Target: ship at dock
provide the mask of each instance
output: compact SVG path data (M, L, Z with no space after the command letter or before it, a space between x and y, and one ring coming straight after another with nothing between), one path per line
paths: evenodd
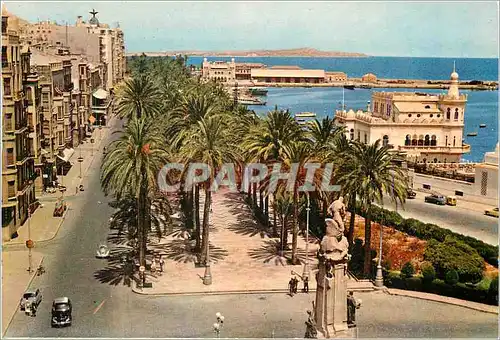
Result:
M261 87L252 87L248 88L249 93L254 96L267 96L268 90L267 88Z

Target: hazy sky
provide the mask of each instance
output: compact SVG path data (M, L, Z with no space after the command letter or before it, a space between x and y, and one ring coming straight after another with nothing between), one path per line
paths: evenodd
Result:
M177 50L186 49L211 50L274 49L307 47L333 51L358 52L380 56L476 57L498 57L498 6L497 2L326 2L72 2L19 2L7 1L6 6L9 11L31 22L50 19L62 23L67 21L72 25L80 14L88 21L92 7L97 10L99 21L113 25L118 21L125 34L127 52Z

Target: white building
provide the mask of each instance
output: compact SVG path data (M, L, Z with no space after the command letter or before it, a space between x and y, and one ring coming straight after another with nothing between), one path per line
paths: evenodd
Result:
M498 179L499 157L499 144L497 143L495 150L492 152L486 152L484 158L483 162L475 165L475 183L474 181L475 194L479 196L491 198L496 199L498 198Z
M438 95L422 93L400 92L373 92L371 103L366 111L340 110L336 111L335 120L338 125L345 126L348 139L371 144L380 138L383 144L406 154L408 160L419 162L459 162L463 154L470 151L470 146L462 143L465 107L467 100L467 95L459 93L458 82L458 75L454 70L451 76L451 84L447 93Z

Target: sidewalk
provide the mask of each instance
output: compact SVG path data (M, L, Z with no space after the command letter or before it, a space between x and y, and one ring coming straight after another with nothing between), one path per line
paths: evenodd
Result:
M396 289L388 288L384 291L391 295L395 295L411 297L421 299L438 302L459 306L475 310L493 314L499 314L499 310L498 306L496 306L478 303L476 302L463 300L450 297L433 294L429 293L405 290Z
M27 289L36 274L36 270L43 260L42 254L35 251L32 252L32 265L34 270L31 274L27 272L28 264L28 250L23 251L17 251L13 252L7 251L2 251L2 337L5 332L19 307L19 302L22 295Z
M73 165L65 176L57 175L61 185L65 186L67 190L64 194L65 197L69 197L77 195L79 192L77 189L83 182L88 171L95 161L96 157L103 157L103 148L102 141L107 140L111 132L113 119L109 121L109 125L100 129L96 128L93 132L91 137L87 137L86 141L83 141L75 150L69 160ZM38 198L41 202L46 201L56 201L62 194L58 191L54 193L42 193ZM78 161L79 156L83 158L81 165ZM94 143L89 142L93 137ZM80 175L80 166L81 168L81 178Z
M195 257L186 249L190 247L190 242L181 237L182 233L178 229L159 242L150 246L157 255L162 255L165 261L164 275L148 276L148 281L153 283L153 287L141 289L133 286L133 291L140 294L165 295L231 294L239 293L288 292L288 284L293 272L302 275L304 265L286 265L286 258L279 256L279 239L271 238L265 229L255 222L249 209L243 200L243 195L221 190L213 195L213 212L210 216L210 248L212 285L204 285L202 281L205 267L196 268L194 264ZM314 270L317 266L316 253L319 247L318 243L310 240L309 249L310 277L309 287L312 292L316 287ZM355 290L373 290L373 285L369 282L357 282L349 279L348 288ZM298 236L298 257L304 264L306 255L304 237ZM285 251L285 257L290 258L292 251ZM201 199L201 214L203 211L203 199ZM292 242L292 235L289 235L288 242ZM303 283L299 282L299 291Z

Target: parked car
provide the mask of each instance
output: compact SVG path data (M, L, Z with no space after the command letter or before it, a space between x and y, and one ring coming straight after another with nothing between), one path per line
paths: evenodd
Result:
M414 199L416 196L416 192L414 191L412 190L414 189L408 188L407 191L407 198L410 199Z
M110 250L109 249L106 245L102 244L98 247L96 258L108 258L110 254Z
M499 208L498 207L488 210L485 211L485 215L496 217L498 218L499 216Z
M439 205L445 205L446 203L446 199L444 196L437 194L432 194L430 195L425 197L425 202L432 203Z
M446 199L446 204L452 206L456 206L457 204L457 200L455 196L447 196Z
M67 297L55 298L52 305L51 323L52 327L63 326L71 326L72 322L72 307L71 300Z
M29 304L34 304L37 308L40 303L41 303L42 299L42 295L39 289L35 289L37 290L32 290L26 291L20 301L20 309L25 311L25 307Z

